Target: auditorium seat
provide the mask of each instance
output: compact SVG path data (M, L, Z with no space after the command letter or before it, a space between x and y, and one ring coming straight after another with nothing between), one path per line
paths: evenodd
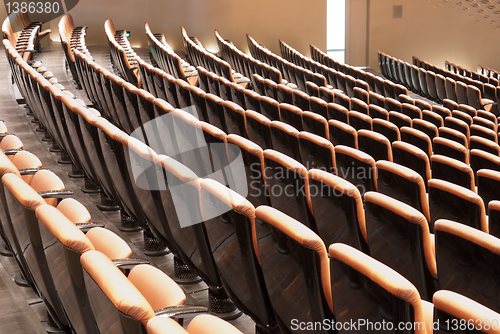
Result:
M354 98L368 105L370 104L369 98L369 94L367 90L357 87L355 87L354 90ZM352 100L351 101L352 103Z
M275 100L269 97L265 96L261 96L259 99L260 105L260 114L261 114L269 119L269 120L274 121L278 121L281 119L280 116L280 109L279 111L280 106L279 103ZM254 110L250 108L247 108L247 110L251 110L255 112L258 112L258 110Z
M477 116L477 112L476 108L474 108L467 104L459 104L458 109L458 111L464 112L468 114L469 116L473 117Z
M337 120L331 119L328 122L330 140L334 146L341 145L350 146L348 147L357 148L358 146L357 132L356 129L346 123Z
M376 161L381 160L385 160L392 161L393 157L392 156L391 142L384 135L373 131L365 130L358 130L358 149L364 152L369 154Z
M497 133L498 129L498 128L497 124L486 118L479 116L477 116L473 118L473 124L479 125L489 129Z
M427 154L419 148L411 144L401 141L397 141L392 143L393 159L394 163L396 163L411 169L418 173L422 178L427 190L427 182L431 177L431 171L430 167L429 158Z
M335 93L334 102L334 103L342 106L348 110L351 110L351 103L350 99L347 95L340 93L336 94Z
M485 212L485 207L482 199L475 192L447 181L435 179L428 180L428 189L430 209L431 218L430 223L432 231L434 228L434 223L440 219L450 219L488 233L488 225Z
M440 325L432 332L437 334L446 333L466 332L467 331L477 329L478 332L485 333L494 333L498 331L495 324L500 320L500 314L485 306L460 294L446 290L440 290L435 293L433 297L434 313L433 322ZM458 329L453 329L446 325L448 323L467 323L469 328L462 330Z
M310 201L309 186L306 167L297 160L274 150L264 150L265 180L272 207L299 221L310 228L314 228L315 223Z
M377 132L383 135L392 143L392 142L400 140L400 132L398 127L392 123L386 120L380 119L373 119L372 123L374 132Z
M500 201L498 200L493 200L488 203L488 208L489 222L488 220L489 226L489 233L494 236L498 238L500 238Z
M259 112L261 112L260 104L260 100L261 96L255 92L251 90L245 89L243 92L246 110L253 110Z
M296 220L277 210L266 206L261 206L256 209L256 240L260 262L270 300L282 332L293 332L292 328L294 321L303 322L321 322L325 319L334 319L328 257L323 241L316 234ZM327 333L331 331L325 329L315 331L319 333ZM289 308L292 303L301 307Z
M452 115L451 112L451 110L443 106L435 105L433 105L431 111L434 113L440 115L443 120L447 117ZM454 110L458 109L457 107L456 109L452 109ZM441 126L443 126L442 124Z
M412 121L412 125L414 129L421 131L424 133L428 135L431 140L438 136L438 128L433 124L432 123L422 119L413 119Z
M390 111L389 114L389 118L388 120L395 125L400 129L404 127L410 127L411 129L412 123L412 119L409 117L399 112L394 111Z
M94 250L90 250L81 255L80 260L83 268L86 288L90 303L100 332L105 332L112 330L118 333L146 333L147 322L156 315L166 314L175 315L182 317L182 311L193 314L202 313L207 309L203 307L183 307L186 298L182 289L164 273L153 266L144 264L133 267L127 277L116 267L110 259L100 252Z
M408 143L418 147L426 153L428 157L432 156L433 152L432 147L432 143L428 135L421 131L408 127L401 127L400 130L401 136L401 140Z
M393 111L400 113L402 112L402 104L398 101L392 98L386 96L384 108L388 111L390 112Z
M225 121L227 128L227 134L236 134L245 138L247 138L247 128L246 124L245 111L240 106L233 102L229 101L223 101L222 104L224 112Z
M500 172L500 158L496 155L483 151L479 149L471 149L470 154L470 166L477 176L478 171L482 169L489 169Z
M293 105L299 108L303 111L309 110L309 95L299 90L294 90L293 93Z
M337 323L357 323L360 318L374 324L392 321L394 324L405 323L417 323L421 324L414 329L415 334L425 334L432 321L432 304L421 300L417 288L399 273L369 256L345 244L334 244L329 247L333 302ZM363 326L362 331L366 330L372 332L374 328L373 326ZM349 333L349 330L338 330L339 333Z
M438 129L439 133L439 137L445 138L456 142L462 145L467 148L469 148L469 141L467 137L462 133L458 131L451 128L445 127L441 127Z
M308 132L303 131L299 133L299 139L301 158L301 163L305 166L308 171L314 168L323 170L334 174L336 173L335 154L334 147L331 142L324 138Z
M455 110L453 111L452 112L452 117L456 118L465 122L469 127L471 126L473 122L472 118L468 113L456 110Z
M467 95L467 89L468 85L465 83L461 81L456 81L455 89L456 91L456 102L459 104L463 104L468 105L469 103Z
M326 102L327 103L333 103L334 101L335 92L331 90L330 90L326 87L319 87L319 98Z
M335 120L348 124L348 118L349 110L346 108L338 104L334 103L328 103L328 116L327 120Z
M374 105L378 106L382 108L385 106L385 98L384 96L373 91L370 91L369 94L369 99L370 105Z
M281 122L285 123L293 127L299 131L303 131L302 116L303 110L309 110L307 109L302 109L294 105L286 104L280 104L280 112Z
M260 113L250 110L245 111L245 115L247 127L247 131L248 139L255 143L264 149L272 148L271 134L270 125L272 121Z
M438 128L444 126L444 122L442 117L433 111L425 110L423 111L422 112L422 119L433 124Z
M500 188L498 187L500 182L500 172L488 169L481 169L477 171L476 176L477 193L483 200L485 207L488 207L489 202L496 200L500 200Z
M278 84L277 87L278 88L277 93L277 99L278 103L284 103L293 104L293 90L289 87L285 85L281 84Z
M446 156L457 160L468 165L469 163L469 151L462 145L452 140L440 137L433 138L433 150L434 154Z
M422 119L422 111L417 107L413 105L405 103L404 102L401 106L401 113L411 118L412 119Z
M421 110L432 110L433 106L432 108L431 104L423 100L419 99L415 99L415 107L419 108Z
M470 126L470 135L473 136L477 136L485 138L496 143L498 143L498 137L496 132L488 128L481 125L474 124Z
M278 121L274 121L270 123L272 145L273 149L286 155L297 161L300 161L299 136L299 131L292 126L288 124Z
M500 146L496 143L495 142L482 137L472 135L470 138L470 144L469 149L479 149L497 156L500 156Z
M206 107L209 123L227 133L227 126L225 122L224 111L222 103L225 102L221 98L210 93L205 95Z
M381 193L369 192L365 194L366 226L370 256L390 267L414 284L424 299L430 300L434 290L433 278L437 273L432 240L429 230L428 220L421 212L401 201ZM420 183L420 191L415 189L407 188L407 192L422 194L425 198L425 190L422 183ZM387 245L382 248L378 246L382 241Z
M358 131L362 129L368 130L372 131L372 118L366 114L355 111L349 111L349 125L351 126Z
M246 198L256 207L260 205L269 205L269 196L265 187L264 174L264 169L263 150L257 144L237 135L229 135L227 138L227 144L228 160L231 162L236 161L239 157L241 155L246 173L246 177L244 181L246 182L247 195ZM239 184L241 180L238 169L233 172L233 170L230 165L233 180ZM238 185L235 190L240 191L245 191Z
M474 192L476 192L474 173L469 165L459 160L454 159L448 156L442 155L435 153L431 158L431 165L432 175L434 179L439 179L447 181L458 185L468 189Z
M459 105L458 104L456 101L456 96L455 94L455 99L447 99L443 100L443 107L449 109L450 111L453 110L458 110ZM447 83L447 89L446 87L447 93L447 97L448 95L448 80Z
M382 107L380 107L376 105L371 104L369 107L369 113L368 115L374 120L378 118L381 119L388 121L389 119L389 113Z
M376 191L377 189L376 168L374 159L368 154L356 149L342 145L335 146L335 155L337 167L337 175L347 180L359 189L362 195L368 191Z
M309 132L329 140L328 124L325 118L319 114L312 112L306 111L302 113L302 120L304 131Z
M445 126L458 131L465 135L467 139L467 141L469 141L470 135L470 130L469 126L465 122L454 117L446 117L445 120Z
M440 289L453 291L471 299L497 312L500 308L498 301L498 268L495 264L498 260L498 250L500 246L500 240L490 234L450 220L441 219L435 222L436 259L439 275Z
M351 111L356 111L366 115L370 114L369 113L369 109L368 104L359 99L358 99L354 97L354 98L351 99Z
M304 112L308 110L317 114L320 115L326 119L328 119L328 103L321 99L316 97L311 97L309 101L309 104L310 108L302 111L304 111Z
M264 283L264 279L255 247L254 231L255 227L255 208L248 200L214 180L204 179L201 183L200 197L203 216L211 251L225 288L229 296L236 306L255 321L257 331L271 332L277 328L277 324L266 287ZM235 271L235 265L241 269Z

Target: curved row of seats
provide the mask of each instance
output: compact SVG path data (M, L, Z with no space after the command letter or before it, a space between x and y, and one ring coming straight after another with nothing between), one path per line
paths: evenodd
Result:
M40 51L40 47L39 43L41 39L49 35L52 30L48 29L43 31L41 29L43 22L31 22L28 13L23 13L19 11L16 13L12 12L3 22L2 27L3 38L9 40L16 49L18 53L22 55L23 59L27 61L32 59L34 53Z
M296 65L274 54L269 50L255 41L251 36L247 34L247 43L249 47L251 55L256 59L276 68L281 72L283 78L288 82L297 85L298 89L304 92L306 91L306 80L314 83L320 87L327 87L328 84L332 85L332 80L336 74L332 70L331 79L326 77L320 72L315 72Z
M499 86L499 82L497 78L493 77L493 75L487 75L484 73L478 73L475 71L469 70L461 66L445 60L445 68L446 70L460 75L464 77L472 78L474 80L478 80L484 83L489 83L495 86ZM485 68L480 65L477 65L481 68ZM485 67L489 71L493 71L490 69Z
M480 65L477 66L481 69L481 74L487 76L489 81L491 77L491 79L500 80L500 72L498 72L498 71L488 67ZM455 73L460 73L457 68L457 71L456 69ZM449 70L452 70L453 68L451 65Z
M317 105L313 100L302 103L295 103L305 110L310 110L314 113L306 112L290 111L290 107L280 104L268 104L268 98L261 98L256 104L245 95L249 109L242 100L234 100L237 104L242 105L247 109L255 110L268 118L268 123L272 121L283 120L300 131L305 130L330 140L335 145L340 144L358 148L357 130L362 130L362 143L360 148L377 158L386 159L391 155L391 142L400 140L402 135L404 141L417 145L413 150L421 153L417 147L421 147L427 156L422 163L412 167L418 171L426 182L430 177L430 173L426 173L435 146L436 153L458 159L465 163L469 164L469 154L465 148L469 148L469 141L460 133L453 129L463 114L455 111L448 119L449 110L436 106L433 113L429 111L422 113L420 109L409 104L398 104L403 114L394 112L388 113L383 109L372 106L352 112L347 109L320 101ZM475 117L472 129L475 135L472 136L471 149L481 149L498 156L498 148L494 142L495 136L488 139L481 137L483 128L476 124L492 123L485 118L490 114L485 113L482 118ZM485 167L499 170L494 157L475 150L472 154L472 165L475 172ZM271 140L266 136L264 141L256 139L253 134L235 129L228 133L236 133L252 139L260 144L264 148L272 147ZM199 97L192 102L201 110L206 110L204 99ZM474 191L473 181L470 177L459 183ZM376 135L363 130L373 130L381 133L391 140L375 139ZM226 131L225 119L214 121L215 114L211 118L222 130ZM247 125L255 118L252 112L246 111ZM460 180L456 174L447 176L446 180ZM462 140L463 149L447 139L458 141ZM444 128L445 123L438 112L443 113L448 127ZM301 91L294 91L293 96L298 96ZM232 94L223 94L229 100ZM223 109L221 105L219 114L223 115ZM365 115L368 114L375 119L373 121ZM332 119L340 121L346 124L340 124ZM438 136L445 136L444 138L434 139ZM355 128L348 126L350 121ZM373 147L379 147L378 153ZM400 158L399 162L406 161ZM390 121L398 126L392 125Z
M229 41L223 39L218 30L215 30L215 34L218 44L219 50L223 59L227 61L231 66L248 78L252 78L254 74L258 74L264 78L272 80L278 84L282 84L283 80L280 71L273 67L259 61L244 53L238 49Z
M105 21L104 27L110 49L112 62L118 71L119 75L136 86L140 87L138 66L137 62L139 57L133 50L131 47L127 37L127 31L121 30L116 31L110 18Z
M86 46L85 39L86 31L87 27L84 26L76 27L72 17L69 13L65 13L59 22L58 26L61 43L65 56L66 63L69 68L73 78L77 85L77 87L81 87L80 81L77 74L74 56L72 50L75 49L82 52L88 56L90 56L90 53Z
M43 167L39 159L31 153L22 149L22 143L12 135L5 135L0 143L0 162L2 183L0 187L3 201L3 208L0 213L1 218L0 235L14 255L27 282L43 300L51 317L60 329L68 333L106 333L111 328L124 333L136 326L135 333L158 333L166 333L181 327L175 322L166 322L156 319L149 324L150 319L163 316L180 319L207 311L204 307L184 306L186 298L181 288L165 274L145 260L131 258L132 251L125 241L108 229L104 229L104 224L92 222L90 214L82 204L71 197L74 193L64 190L64 185L57 175ZM241 333L233 327L211 317L204 316L197 319L188 327L188 331L199 323L204 326L211 324L210 330L216 332L221 326L229 333ZM169 326L160 329L157 323L163 323Z
M431 65L426 66L429 70L425 68L410 64L389 56L379 51L379 62L383 75L397 82L400 82L407 87L418 94L444 104L449 102L469 105L477 109L485 109L489 111L497 101L496 96L496 87L490 84L460 76L451 72L447 72ZM463 81L470 80L470 84ZM435 73L439 71L444 74Z
M261 262L262 260L262 252L259 252L259 253L261 257ZM209 201L209 203L213 203L215 201ZM414 304L417 305L418 305L418 303ZM227 188L222 188L225 189ZM276 308L278 308L277 306ZM234 276L234 273L233 274Z
M145 28L152 57L158 67L167 73L179 79L182 79L186 81L190 84L196 86L198 85L198 76L195 68L178 56L171 48L166 41L164 34L153 34L148 23L145 23Z
M495 107L497 102L496 93L496 88L500 85L493 80L489 84L489 80L486 76L481 76L477 79L446 71L416 57L413 57L417 67L422 68L426 71L430 71L431 81L433 73L438 74L442 74L445 78L447 77L454 76L453 77L448 84L450 92L455 85L455 91L457 95L457 99L459 103L465 102L464 93L464 89L467 96L467 101L466 103L477 109L485 109L497 113L499 109ZM432 88L428 87L429 94L435 95Z
M231 67L229 63L221 59L214 54L207 51L196 37L189 37L184 27L181 27L181 31L187 56L188 56L192 64L197 67L202 67L207 70L223 77L232 82L234 82L239 84L246 88L249 84L251 82L249 78L245 77L241 74L234 71Z

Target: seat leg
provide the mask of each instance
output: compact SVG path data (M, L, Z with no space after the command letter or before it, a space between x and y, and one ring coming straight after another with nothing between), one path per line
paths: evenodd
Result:
M52 142L52 145L50 149L49 148L49 152L56 153L62 152L61 151L61 149L57 142L54 139Z
M72 171L67 175L71 178L84 178L85 176L85 175L82 169L78 167L74 164L72 166Z
M209 287L209 313L222 319L227 320L232 320L238 318L242 313L233 303L227 295L227 294L223 287L213 288L215 287Z
M44 329L48 334L65 333L65 331L58 327L56 323L53 319L47 311L48 316L44 319L41 322Z
M13 253L12 252L7 245L7 244L4 243L3 245L0 245L0 255L8 257L13 257Z
M72 161L67 153L63 150L61 152L61 157L57 162L60 164L72 164Z
M202 279L193 272L180 258L174 255L174 275L173 279L176 283L181 284L195 284L201 282Z
M121 211L121 224L119 227L120 230L126 232L134 232L142 230L142 228L133 218L128 215L122 210Z
M104 211L115 211L120 210L120 207L113 202L106 194L101 188L101 203L96 205L99 210Z
M44 133L44 137L41 139L43 142L47 142L49 143L53 141L53 139L50 134L45 127L43 128L42 129ZM39 130L37 129L36 129L37 131Z
M144 243L144 247L143 251L145 255L153 257L158 256L166 255L166 254L170 253L170 251L167 246L154 236L152 232L147 228L148 229L144 229L143 233Z
M81 188L82 192L87 193L97 193L101 192L101 190L99 186L92 181L89 177L85 176L85 183L84 187Z
M30 285L24 276L23 273L17 273L19 274L15 275L14 280L15 284L21 287L30 287Z

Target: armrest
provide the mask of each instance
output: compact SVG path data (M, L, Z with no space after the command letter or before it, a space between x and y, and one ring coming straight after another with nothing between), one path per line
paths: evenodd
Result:
M54 198L63 199L71 197L74 193L72 191L62 190L48 190L50 191L45 191L39 192L39 195L43 198Z
M24 151L24 149L6 149L8 150L3 150L4 154L7 155L14 155L18 153L19 152Z
M46 168L27 168L23 169L19 169L20 176L21 175L33 175L37 173L38 171L43 170L49 170Z
M104 223L94 222L90 222L86 223L78 223L74 225L79 228L83 233L86 233L91 229L95 227L99 227L104 228L105 226L105 224Z
M129 270L133 268L134 266L142 264L150 264L150 261L146 259L115 259L113 260L112 260L116 267L120 269Z
M26 49L24 50L17 50L17 51L19 54L24 53L32 53L36 52L36 50L32 50Z
M488 105L492 104L490 105L496 105L497 103L492 100L488 99L481 99L481 102L482 106Z
M175 306L163 308L154 312L155 316L159 316L180 319L194 317L200 314L208 313L208 308L201 306L188 306L182 305L184 306Z

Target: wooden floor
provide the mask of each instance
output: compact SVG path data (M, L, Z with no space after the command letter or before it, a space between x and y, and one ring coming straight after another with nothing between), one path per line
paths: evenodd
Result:
M134 258L148 258L142 251L143 243L143 237L142 232L125 233L119 230L120 220L120 212L100 212L95 205L100 201L100 194L85 194L80 189L84 184L84 179L73 179L68 176L72 166L58 164L59 155L49 152L50 144L42 141L43 134L35 131L37 125L31 122L32 118L26 114L28 110L22 105L16 104L15 98L19 96L16 87L12 84L9 67L2 47L0 54L0 119L4 120L10 133L16 134L22 141L25 148L39 157L45 167L55 172L65 183L66 189L74 192L74 197L86 206L95 222L104 222L107 228L113 231L123 238L131 246ZM43 303L31 289L17 286L14 282L14 276L20 272L13 258L0 255L0 334L7 334L46 333L42 325L47 315ZM53 73L60 83L77 96L88 103L83 91L78 91L71 82L70 75L64 68L63 52L60 43L54 42L46 46L36 59L42 61L44 66ZM208 293L206 284L199 283L192 285L181 285L188 297L187 304L208 306ZM96 62L107 69L112 70L110 62L109 48L101 46L89 46L90 51ZM173 255L158 256L149 258L153 263L169 275L173 277ZM255 323L247 316L243 315L239 319L229 321L244 333L255 333ZM135 50L144 60L149 62L147 50Z

